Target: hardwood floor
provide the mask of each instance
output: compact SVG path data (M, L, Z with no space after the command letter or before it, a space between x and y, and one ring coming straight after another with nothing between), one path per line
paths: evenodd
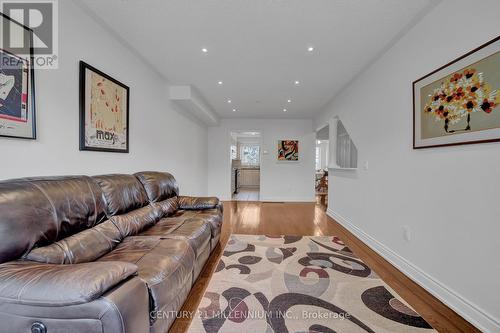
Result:
M239 193L233 194L232 199L234 201L259 201L260 199L259 200L260 195L259 188L240 188L238 192Z
M224 221L219 245L212 254L195 284L181 310L193 312L197 309L212 274L215 269L224 247L231 233L244 234L289 235L335 235L341 238L352 251L377 273L388 284L400 295L436 329L440 332L460 333L461 332L481 332L396 269L381 257L365 245L338 223L326 215L322 207L313 203L277 203L243 202L230 201L224 203ZM191 318L178 318L170 329L170 333L188 332Z

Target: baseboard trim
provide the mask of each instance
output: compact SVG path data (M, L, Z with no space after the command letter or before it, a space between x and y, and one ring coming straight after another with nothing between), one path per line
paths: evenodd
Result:
M327 215L336 221L383 258L405 275L423 288L447 306L479 329L484 332L500 333L500 320L494 317L473 303L467 300L459 294L423 271L418 267L408 261L383 244L372 237L356 226L347 219L329 208L327 208Z

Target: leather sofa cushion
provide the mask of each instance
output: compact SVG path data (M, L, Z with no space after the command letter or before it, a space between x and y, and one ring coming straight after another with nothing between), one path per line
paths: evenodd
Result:
M163 172L159 172L145 171L136 173L135 175L143 185L145 189L148 196L150 202L156 202L165 200L179 195L179 188L177 183L174 177L169 173Z
M157 207L161 210L163 218L169 216L173 214L177 211L179 207L178 202L178 197L174 197L161 201L153 203L151 204L156 207Z
M211 209L216 208L219 204L219 199L215 197L196 197L180 196L178 200L179 209L188 210L196 210Z
M92 228L88 229L47 246L33 249L25 258L33 261L57 264L74 264L86 262L90 262L109 252L122 240L122 236L119 230L112 221L108 220Z
M108 262L104 263L96 262L73 265L57 265L24 261L14 261L0 264L0 301L20 304L35 305L58 306L79 304L89 302L103 295L106 291L137 272L137 267L131 263L121 262Z
M207 223L208 223L211 229L212 234L212 238L215 238L219 236L222 225L222 220L223 216L221 211L219 208L200 210L180 210L175 213L170 219L176 219L184 221L184 220L192 218L199 218L203 219Z
M195 217L204 219L207 222L211 225L212 229L220 229L222 225L222 222L223 216L220 210L216 208L212 209L209 209L197 211L193 211L194 214L195 212Z
M135 176L123 174L112 174L108 175L101 175L92 177L100 187L103 193L105 201L107 205L107 211L108 217L129 212L130 211L143 207L148 204L148 200L147 195L142 185Z
M91 178L86 176L68 176L66 177L29 178L24 179L4 181L0 182L0 263L16 259L26 254L35 246L43 246L64 238L80 231L97 225L105 220L105 203L103 199L101 190Z
M119 230L122 238L129 236L137 235L141 231L147 228L152 226L159 220L161 216L161 212L159 208L149 205L122 215L114 216L110 219Z
M202 252L206 250L206 248L210 246L211 232L210 227L201 219L192 218L194 219L185 220L183 224L178 228L165 237L172 238L170 237L181 238L186 238L195 253L196 258Z
M158 221L155 225L142 231L139 235L142 236L162 236L167 235L171 233L178 228L185 222L185 218L181 217L175 218L169 217L171 218L163 218Z
M138 276L147 284L153 302L150 311L158 311L174 300L179 291L187 284L191 284L192 280L192 272L195 259L193 251L186 241L181 239L170 239L164 240L158 237L147 237L138 236L134 237L128 237L112 251L99 259L98 262L117 261L121 261L135 264L138 268Z
M196 257L209 246L211 235L210 227L201 219L197 218L183 219L182 220L178 219L164 218L154 226L139 234L139 236L157 236L166 239L183 239L187 240L194 252ZM171 228L167 227L171 226Z

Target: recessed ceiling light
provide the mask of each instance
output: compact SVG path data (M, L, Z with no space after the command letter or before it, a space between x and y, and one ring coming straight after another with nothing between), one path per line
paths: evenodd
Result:
M315 47L309 46L307 50L309 51L307 52L311 52L315 49L313 48Z
M207 53L208 51L208 49L207 48L203 48L201 49L203 53Z
M291 103L291 99L289 99L288 98L287 103Z
M228 98L227 103L231 104L229 103L232 103L231 99L229 99Z
M283 112L287 112L287 109L285 108L284 107Z
M224 83L222 81L218 81L218 85L222 85Z
M234 112L238 111L236 109L232 109L233 113Z
M299 85L300 83L297 79L294 83L295 85Z

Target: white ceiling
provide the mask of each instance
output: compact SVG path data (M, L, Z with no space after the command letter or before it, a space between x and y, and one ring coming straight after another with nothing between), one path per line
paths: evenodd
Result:
M310 118L402 33L429 10L437 0L78 0L95 15L139 53L161 74L173 84L189 84L194 86L220 117L273 118ZM313 52L306 51L309 46L315 47ZM300 85L294 86L294 80L300 80ZM201 48L207 48L207 53L202 53Z

